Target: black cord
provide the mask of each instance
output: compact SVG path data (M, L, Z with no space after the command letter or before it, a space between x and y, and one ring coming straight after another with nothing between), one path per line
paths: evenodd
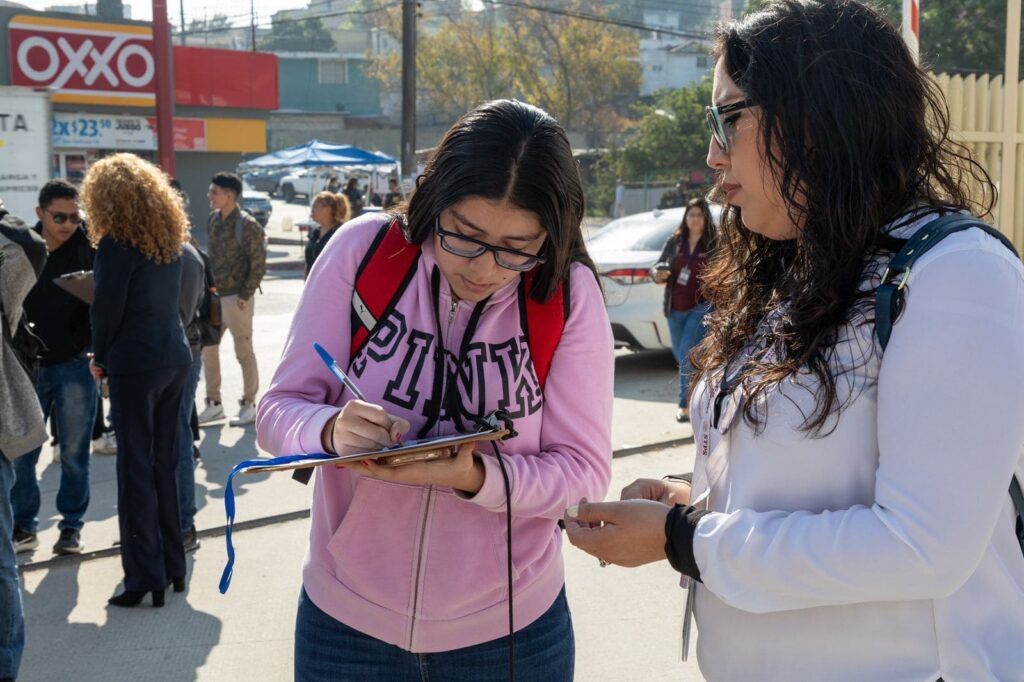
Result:
M507 541L506 545L507 553L507 563L509 626L509 682L515 682L515 654L514 631L513 586L512 539L512 526L510 480L502 457L496 442L491 440L492 447L498 461L503 478L506 500Z

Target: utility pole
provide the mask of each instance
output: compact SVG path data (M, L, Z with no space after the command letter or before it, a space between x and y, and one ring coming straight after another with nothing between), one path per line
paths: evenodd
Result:
M184 0L179 0L180 20L180 44L185 46L186 42L186 37L185 33L186 29L185 20L184 4Z
M402 123L401 146L401 164L402 172L411 178L415 170L416 85L416 38L417 4L416 0L403 0L402 45Z
M250 0L250 18L251 22L250 26L251 30L251 51L256 52L256 26L255 17L254 0Z
M175 161L173 145L173 67L167 9L167 0L152 0L152 20L156 97L156 120L159 164L168 176L175 176Z

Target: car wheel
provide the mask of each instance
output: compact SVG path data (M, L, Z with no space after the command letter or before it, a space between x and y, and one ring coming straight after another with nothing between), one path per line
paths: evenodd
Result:
M291 185L285 185L282 191L283 193L283 197L286 203L291 203L295 198L295 191Z

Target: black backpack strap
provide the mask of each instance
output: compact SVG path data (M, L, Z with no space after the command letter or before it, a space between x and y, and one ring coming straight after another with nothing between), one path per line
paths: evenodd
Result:
M889 341L893 326L903 308L903 291L909 279L912 265L922 256L947 236L969 228L978 228L998 239L1015 255L1019 257L1017 250L1004 235L988 224L974 217L961 214L952 214L933 220L918 230L892 260L884 273L876 295L876 333L883 352ZM1024 494L1019 481L1014 475L1008 488L1016 511L1015 534L1024 554Z
M876 333L883 352L888 343L892 332L892 327L902 311L904 296L903 291L909 280L912 265L920 258L943 239L951 234L974 227L982 230L999 240L1017 256L1017 251L1011 242L993 227L974 217L961 214L952 214L931 221L917 231L891 260L882 277L876 296L875 315Z

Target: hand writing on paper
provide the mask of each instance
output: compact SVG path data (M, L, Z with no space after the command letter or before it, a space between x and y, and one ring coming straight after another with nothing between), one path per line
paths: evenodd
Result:
M335 417L326 424L321 435L322 444L326 452L341 455L346 455L383 449L399 441L410 429L410 423L403 418L388 414L381 406L357 400L350 400Z

